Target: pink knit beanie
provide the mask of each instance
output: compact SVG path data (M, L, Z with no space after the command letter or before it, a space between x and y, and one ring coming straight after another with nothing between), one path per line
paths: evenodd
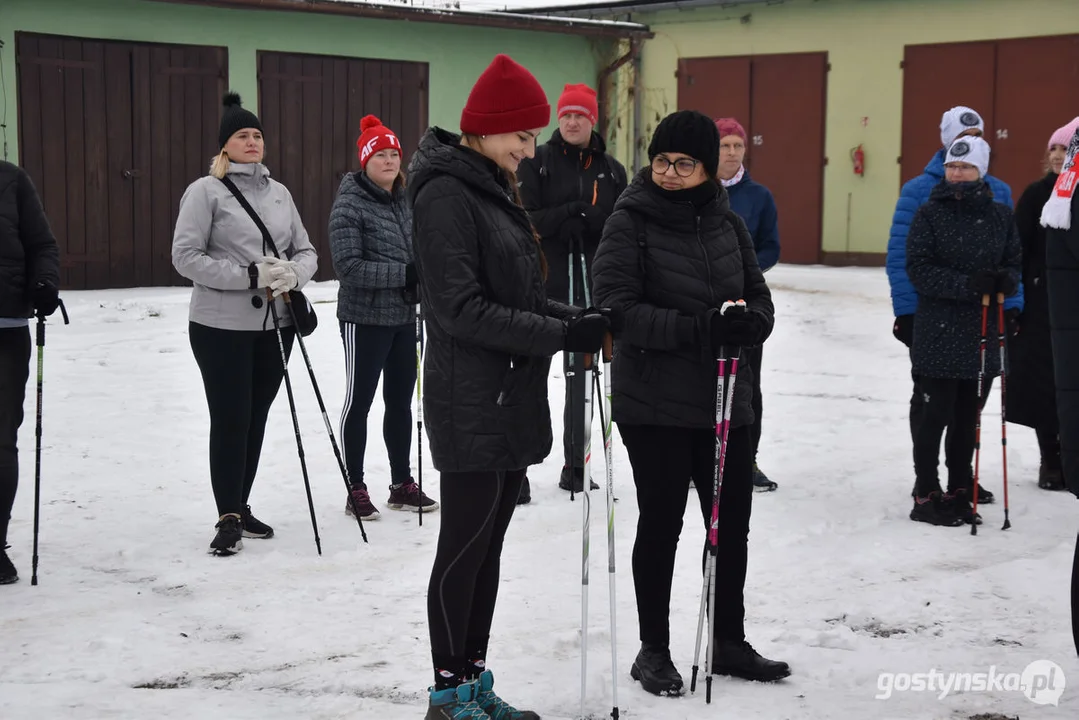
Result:
M1079 117L1076 117L1066 125L1056 130L1052 135L1048 144L1048 149L1055 145L1061 145L1067 148L1076 132L1079 127Z

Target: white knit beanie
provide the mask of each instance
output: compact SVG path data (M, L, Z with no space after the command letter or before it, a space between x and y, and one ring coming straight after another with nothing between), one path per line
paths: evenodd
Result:
M953 162L964 162L975 166L978 170L981 178L985 178L988 173L988 169L990 158L990 146L983 138L964 136L952 143L944 161L945 166Z
M943 114L940 125L942 146L949 147L959 135L968 130L976 128L984 132L984 122L981 116L971 108L963 106L955 106Z

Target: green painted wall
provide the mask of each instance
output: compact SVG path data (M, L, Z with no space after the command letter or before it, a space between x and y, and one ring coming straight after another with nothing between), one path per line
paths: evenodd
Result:
M643 49L645 143L658 117L677 109L677 58L828 51L831 67L827 83L825 155L830 159L824 174L823 250L842 252L885 252L892 212L900 187L900 168L894 159L900 156L904 45L952 42L1079 33L1079 0L789 0L779 3L634 15L633 20L649 25L656 35ZM859 179L850 170L849 149L863 143L867 157L866 177ZM847 232L848 193L851 198L850 236ZM740 21L747 13L752 17L747 24ZM871 119L863 128L861 117Z
M378 20L298 12L244 11L139 0L0 0L0 58L6 95L0 101L0 123L6 111L7 137L6 159L17 163L17 101L14 33L21 31L102 39L228 46L230 86L243 96L246 107L257 109L256 50L268 50L394 60L429 62L429 123L457 130L461 110L473 83L497 52L505 52L534 73L546 91L553 108L564 84L584 82L594 86L602 58L611 51L607 43L553 33L466 27L458 25ZM552 129L558 125L552 111Z

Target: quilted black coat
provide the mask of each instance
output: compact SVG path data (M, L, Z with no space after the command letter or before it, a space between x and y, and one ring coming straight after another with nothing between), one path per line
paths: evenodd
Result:
M912 355L914 372L925 377L952 379L978 379L982 305L980 296L970 288L971 278L980 270L1008 270L1018 284L1021 272L1021 244L1011 208L995 201L986 182L951 184L945 180L935 187L929 200L916 212L907 240L907 272L920 298L915 316ZM985 372L989 375L998 375L1000 366L997 326L997 307L994 303L990 310Z
M428 335L422 385L425 419L434 467L439 471L456 472L522 469L542 461L552 449L552 433L547 383L551 357L564 348L568 307L547 301L542 271L543 259L527 213L513 201L513 189L495 164L478 153L460 145L460 136L433 127L426 133L409 166L409 186L413 207L413 243Z
M59 250L38 196L28 175L23 169L11 163L0 161L0 318L26 318L31 316L33 310L29 292L40 282L47 282L59 287Z
M715 195L703 205L676 201L652 183L650 167L640 171L615 205L615 211L607 221L594 264L596 302L601 306L616 307L623 311L626 325L617 338L612 371L612 420L626 424L703 428L715 426L717 370L706 335L698 330L698 318L726 301L744 299L750 311L762 318L767 337L774 325L774 307L750 237L743 221L730 208L726 190L715 184ZM752 372L744 361L738 367L732 416L732 427L752 424Z

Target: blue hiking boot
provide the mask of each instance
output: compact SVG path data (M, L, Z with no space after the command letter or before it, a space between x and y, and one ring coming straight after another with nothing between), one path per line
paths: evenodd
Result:
M540 716L534 712L518 710L508 704L493 692L493 674L488 669L480 674L478 681L479 691L476 702L491 720L541 720Z
M758 467L754 462L752 480L755 492L767 492L774 491L778 488L778 484L767 477Z
M424 720L490 720L490 716L484 711L476 701L479 694L479 682L468 682L455 687L439 691L430 688L429 707Z

